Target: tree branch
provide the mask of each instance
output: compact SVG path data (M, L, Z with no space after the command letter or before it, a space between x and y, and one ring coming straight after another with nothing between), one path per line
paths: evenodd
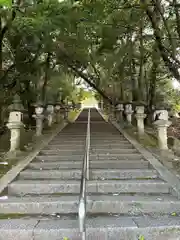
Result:
M141 0L142 3L145 8L147 16L148 16L152 25L152 27L154 31L155 38L162 58L165 64L168 68L169 70L176 79L180 82L180 75L178 70L180 67L180 66L179 66L171 61L170 58L170 57L167 52L166 49L163 44L162 41L160 30L157 24L155 15L154 14L147 6L146 0Z

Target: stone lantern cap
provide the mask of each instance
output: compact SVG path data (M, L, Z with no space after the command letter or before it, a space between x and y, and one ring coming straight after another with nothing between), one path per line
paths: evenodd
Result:
M124 108L123 104L120 103L116 105L116 109L120 111L123 111L124 109Z
M16 94L13 99L13 103L7 108L11 111L21 112L25 111L24 107L22 103L19 95L17 94Z
M136 106L135 110L136 108L136 113L140 114L144 114L145 107L143 106L137 105L139 106Z
M132 104L126 104L125 107L125 112L128 113L133 113Z
M55 106L55 110L60 110L61 106L61 101L59 99L57 102L56 100Z
M55 103L55 105L61 105L62 104L60 100L57 100Z
M38 101L33 105L36 107L44 107L44 103L40 100Z

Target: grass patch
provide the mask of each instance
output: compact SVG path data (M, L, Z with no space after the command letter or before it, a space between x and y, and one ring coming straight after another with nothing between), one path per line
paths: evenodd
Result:
M73 122L75 119L77 115L80 111L81 110L74 109L76 110L71 110L68 114L68 120L71 122Z
M0 218L1 220L6 219L19 219L30 215L24 214L0 214Z
M157 178L155 177L138 177L134 179L138 180L152 180Z
M0 177L1 177L9 171L14 166L18 163L19 159L20 158L12 158L10 159L5 156L5 152L6 153L9 151L10 147L10 132L8 129L0 138ZM26 149L27 150L26 146L27 146L31 143L32 143L34 135L34 130L29 129L31 130L22 129L21 131L20 148L25 153Z
M157 141L153 136L149 135L146 133L144 133L144 135L140 137L137 132L137 129L134 127L130 127L132 128L126 128L125 130L128 134L129 135L133 138L134 138L141 144L146 147L157 147L158 142Z
M35 131L30 129L31 130L22 129L21 131L20 148L22 150L24 150L24 145L25 147L28 143L32 142L33 137L35 133ZM0 152L7 152L9 150L10 146L10 131L8 130L7 132L0 137Z

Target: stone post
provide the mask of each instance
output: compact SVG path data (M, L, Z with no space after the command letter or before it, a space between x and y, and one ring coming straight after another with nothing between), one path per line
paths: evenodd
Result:
M123 104L118 104L117 107L117 115L118 113L117 120L120 122L124 121L123 120L123 114L124 108Z
M132 108L132 104L128 104L126 105L125 106L125 111L127 122L130 126L132 122L132 116L133 112Z
M100 104L100 108L102 111L104 107L103 100L101 100Z
M61 114L63 121L65 116L65 111L64 104L60 109L60 114Z
M12 153L16 153L20 151L20 139L21 127L22 129L24 125L22 121L23 117L23 115L21 111L25 110L24 109L23 105L21 103L20 97L17 95L14 96L13 104L9 106L10 113L8 121L7 126L10 130L11 134L10 143L10 148L9 152Z
M156 126L158 133L158 143L160 150L168 150L167 137L167 129L171 124L171 123L168 119L168 111L166 110L160 110L158 111L159 113L159 120L155 121L154 124Z
M144 120L146 116L146 114L144 114L144 106L137 106L136 108L136 112L135 116L137 121L137 125L138 133L139 135L143 135L144 133Z
M60 113L61 106L60 108L60 103L56 103L55 108L55 112L56 122L57 124L60 123L61 119L61 111Z
M7 125L7 126L10 130L11 131L10 146L10 152L16 152L20 151L20 135L21 129L23 126L23 124L20 119L21 117L17 116L21 113L15 112L11 112L10 115L9 121Z
M114 105L113 104L110 108L110 117L112 120L116 120L116 109Z
M68 109L69 110L67 105L65 105L64 108L64 118L67 122L68 118L68 111L69 113Z
M47 107L47 114L48 112L47 117L48 123L48 127L51 127L53 123L54 113L54 106L52 104L48 104Z
M44 110L43 105L41 103L37 103L35 106L35 113L37 113L32 116L36 119L36 136L41 136L42 134L43 127L44 113L43 115Z

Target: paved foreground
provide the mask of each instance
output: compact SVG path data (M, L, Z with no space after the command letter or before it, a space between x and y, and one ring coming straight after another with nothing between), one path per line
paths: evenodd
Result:
M140 239L149 240L174 240L180 239L180 200L171 194L171 186L161 178L159 174L141 154L110 124L105 122L96 110L91 110L91 133L90 178L88 185L87 209L88 213L86 222L87 228L88 240L136 240ZM0 200L0 240L62 240L66 237L70 240L80 240L78 229L78 218L77 218L81 173L87 122L87 112L85 109L81 114L75 123L69 125L53 139L47 147L43 149L27 168L19 174L18 178L8 185L8 199L4 200Z

